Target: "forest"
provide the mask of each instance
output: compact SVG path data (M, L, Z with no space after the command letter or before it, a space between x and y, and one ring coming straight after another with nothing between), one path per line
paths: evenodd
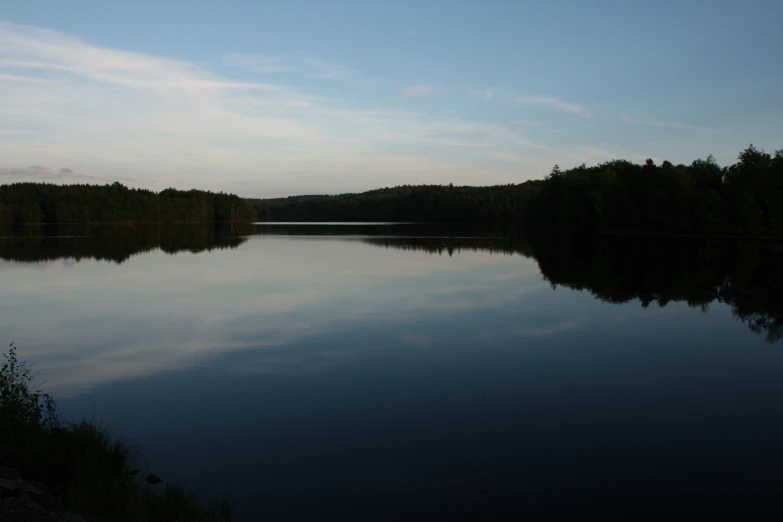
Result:
M336 221L462 223L514 222L522 220L529 205L536 192L539 182L530 181L525 183L484 187L460 187L436 185L403 186L373 190L359 194L294 196L286 198L249 200L255 205L260 221Z
M526 226L549 232L664 233L759 236L783 236L783 149L772 155L751 145L738 154L736 164L720 167L712 156L694 161L688 165L663 161L659 166L650 158L642 165L624 160L614 160L590 167L584 165L564 171L556 165L546 178L512 185L486 187L422 186L404 186L375 190L359 194L295 196L287 198L252 200L261 221L356 221L501 223L514 226Z
M149 190L129 188L115 181L112 185L60 185L45 183L18 183L0 186L0 224L38 224L158 222L252 221L256 218L255 210L247 201L235 195L196 190L182 191L169 188L158 193Z
M37 183L19 183L0 186L0 224L46 223L51 224L152 222L275 221L466 223L530 228L545 232L606 233L634 234L645 233L756 236L783 236L783 149L771 154L751 145L739 153L735 164L721 167L712 156L694 161L689 165L647 160L643 165L619 159L588 167L584 164L564 171L556 165L545 178L516 184L481 187L435 185L401 186L374 190L358 194L297 196L273 199L244 199L234 195L193 190L181 191L169 188L158 193L149 190L128 188L119 183L108 185L60 185Z

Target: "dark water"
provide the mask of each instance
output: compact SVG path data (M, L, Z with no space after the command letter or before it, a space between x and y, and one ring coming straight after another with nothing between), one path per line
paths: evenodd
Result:
M238 520L416 520L485 519L531 513L552 515L623 512L634 520L657 509L669 514L708 509L758 515L776 508L783 489L783 254L778 246L761 243L505 236L495 231L458 230L418 225L332 226L258 226L29 229L0 237L0 342L16 342L24 359L32 360L66 414L96 416L144 449L158 475L234 501Z

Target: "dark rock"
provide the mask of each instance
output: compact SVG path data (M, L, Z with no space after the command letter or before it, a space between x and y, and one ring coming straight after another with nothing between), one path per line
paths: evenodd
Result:
M80 518L63 511L56 499L50 496L43 484L22 479L17 472L8 468L0 468L0 521L49 522L85 522Z
M146 482L152 485L158 484L164 480L154 474L148 474L145 478Z

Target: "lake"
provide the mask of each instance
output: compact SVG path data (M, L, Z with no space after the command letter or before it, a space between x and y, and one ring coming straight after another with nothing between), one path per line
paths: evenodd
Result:
M743 508L779 498L783 478L783 252L775 244L666 239L533 237L496 231L413 224L259 225L105 227L5 230L0 238L0 342L16 342L21 358L31 361L66 415L99 417L115 432L138 444L151 461L150 471L205 494L224 496L235 503L237 520L431 520L557 510L674 507L686 500Z

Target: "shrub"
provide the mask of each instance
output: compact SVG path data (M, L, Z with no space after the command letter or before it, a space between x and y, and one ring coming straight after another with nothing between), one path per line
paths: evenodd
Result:
M109 522L228 522L231 518L231 506L225 502L209 503L199 502L189 490L183 487L165 485L150 487L142 481L137 466L142 458L132 445L112 435L100 422L85 419L77 422L62 423L58 420L55 401L50 395L34 389L33 382L36 376L31 366L17 358L16 348L12 342L7 354L3 354L4 363L0 369L0 464L14 468L26 479L40 481L73 513Z
M49 430L58 426L55 399L40 390L33 390L33 381L35 376L30 365L18 360L15 345L11 343L8 353L2 355L4 362L0 370L0 460L14 466L30 462L30 458L41 450L41 446L45 445Z

